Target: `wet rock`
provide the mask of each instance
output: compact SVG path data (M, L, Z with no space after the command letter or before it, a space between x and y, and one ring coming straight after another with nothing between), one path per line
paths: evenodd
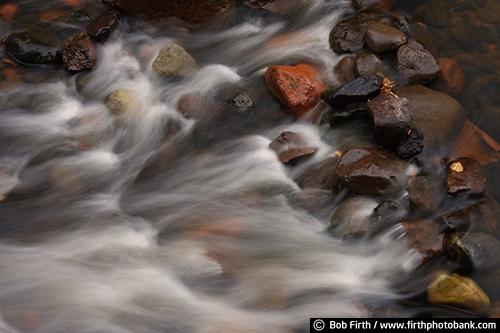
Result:
M464 112L461 106L457 101L447 94L435 91L419 85L407 86L397 89L396 94L401 98L407 98L411 121L411 127L420 130L424 136L424 143L425 147L446 147L450 142L458 133L462 126L465 118Z
M386 225L391 225L392 223L399 222L407 213L407 209L400 203L394 200L386 200L379 204L374 210L370 218L372 223L376 223L378 228L380 228L382 223Z
M406 173L409 166L405 161L401 160L391 152L380 149L372 148L359 148L347 151L342 157L337 170L337 175L341 183L350 190L355 193L363 194L384 195L394 193L400 189L406 182Z
M424 149L424 139L425 139L423 134L420 130L416 129L410 129L405 139L402 140L398 145L396 149L396 153L403 159L409 159L421 153Z
M319 149L316 147L308 146L304 139L297 133L288 131L280 133L280 136L273 140L270 144L270 148L276 152L280 161L286 164L291 163L295 163L299 160L306 157L313 155Z
M406 138L410 128L410 112L408 108L408 99L385 93L382 93L368 102L368 106L370 110L371 117L373 121L375 138L378 142L387 147L393 147Z
M352 0L352 3L355 9L359 9L362 10L370 8L372 9L381 10L389 10L394 3L394 0Z
M265 6L269 3L275 1L273 0L242 0L242 3L246 6L251 8L255 8L259 9L264 7Z
M334 73L339 83L342 85L355 79L355 75L354 71L355 67L355 62L354 57L350 56L345 56L345 57L341 59L335 67L334 69Z
M314 67L306 64L299 64L295 66L273 66L268 68L265 75L266 82L273 93L296 117L300 117L319 102L320 96L324 89L324 85L318 72Z
M107 40L111 34L118 24L119 20L119 12L114 10L110 10L100 15L91 21L89 23L86 27L87 34L96 42L103 42Z
M205 22L230 9L234 4L234 0L171 0L167 1L161 0L103 0L103 2L118 9L123 12L129 15L140 16L149 19L156 19L179 18L190 23L200 23Z
M340 53L357 52L363 49L365 42L364 38L366 25L365 21L358 18L351 18L340 22L334 27L330 33L329 38L329 42L330 46L334 52Z
M357 56L355 63L355 69L358 76L365 76L377 74L383 70L384 65L381 59L377 56L371 52L362 52Z
M111 112L115 114L120 114L126 112L131 109L137 105L137 99L136 95L133 91L124 89L120 89L115 91L108 96L106 100L106 105Z
M81 32L74 35L65 41L62 52L63 65L70 71L79 71L92 69L97 61L97 53L95 44L85 32Z
M481 165L475 160L468 158L460 158L452 161L448 164L446 184L446 189L449 194L456 195L463 192L470 194L479 194L483 193L486 181L486 178L481 173Z
M461 67L458 62L451 58L438 58L437 60L440 68L441 68L439 79L435 84L434 87L438 90L445 92L451 95L456 96L460 94L464 85L464 74Z
M331 106L341 108L356 103L363 102L378 95L380 91L381 83L381 79L375 75L360 77L346 84L339 89L329 89L322 94L323 100Z
M197 68L197 63L185 49L176 44L169 44L161 48L152 65L153 70L159 75L166 77L173 77L186 76L193 72Z
M490 302L489 298L479 286L471 279L454 274L439 273L437 277L431 282L427 289L427 298L430 303L437 304L446 304L475 310L479 310L490 306Z
M396 13L392 18L392 22L391 22L394 27L399 30L405 34L410 34L411 28L410 22L409 22L408 18L403 15L399 13Z
M336 187L338 180L336 173L336 171L340 158L336 155L332 155L319 162L312 165L304 171L296 181L298 185L302 188L316 188L328 190L332 190Z
M497 267L500 263L500 242L494 237L484 233L475 231L465 233L461 232L454 232L449 238L447 242L447 250L450 254L451 257L470 268L477 270L484 270Z
M231 101L233 106L236 108L239 113L243 113L247 111L253 107L254 106L254 102L248 93L244 92L242 92L235 96Z
M371 50L376 53L382 53L397 49L399 47L407 42L407 38L405 34L394 27L377 22L371 22L367 24L365 35L365 39L366 43Z
M497 217L500 215L500 206L494 198L487 196L476 203L461 210L450 213L442 218L447 228L450 229L460 231L467 231L469 230L480 231L494 235L500 235L500 222Z
M410 178L407 189L411 209L415 211L426 212L434 212L440 205L443 199L442 180L440 181L434 177L425 175L421 175Z
M332 216L331 219L329 231L336 237L343 239L364 237L370 231L370 218L376 206L380 203L371 197L357 196L348 199L344 201L337 207Z
M422 263L426 263L443 252L443 241L444 237L442 233L440 233L441 225L431 220L408 220L401 223L404 229L405 237L410 246L419 254Z
M411 82L431 80L437 77L440 71L440 68L438 63L431 53L415 40L409 40L407 44L400 47L397 52L396 67L400 73L404 75Z
M5 42L5 52L17 62L28 65L42 65L57 64L61 63L61 51L58 47L51 46L39 40L26 31L9 35Z

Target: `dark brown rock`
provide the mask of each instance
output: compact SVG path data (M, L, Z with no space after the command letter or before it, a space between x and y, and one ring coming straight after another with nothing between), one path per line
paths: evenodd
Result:
M265 6L269 3L275 1L273 0L242 0L242 3L246 6L251 8L255 8L259 9L264 7Z
M319 148L308 146L304 139L298 134L294 132L286 131L270 143L270 148L276 152L280 161L286 164L290 163L294 163L301 159L314 154Z
M207 21L221 13L225 12L234 5L234 0L171 0L167 1L161 0L103 0L103 2L118 9L126 14L131 15L144 17L148 19L156 19L179 18L190 23L199 23Z
M407 42L407 38L405 34L397 29L391 26L382 23L376 22L369 22L366 27L365 36L365 40L368 46L373 52L378 53L382 53L397 49L399 47Z
M344 56L338 63L335 67L334 70L334 74L335 74L338 81L341 85L343 85L355 79L355 75L354 70L355 62L354 57L350 56Z
M6 38L5 43L5 50L7 54L17 62L26 65L44 65L57 64L61 63L61 50L57 47L51 46L44 42L39 40L30 33L26 32L20 32L16 33L13 33Z
M483 193L486 181L486 178L481 173L481 165L476 161L470 158L461 158L456 160L451 161L448 165L446 184L446 189L449 194L456 195L463 192L470 194L479 194Z
M484 233L475 231L465 233L457 232L453 233L449 238L446 243L448 251L453 258L467 267L478 270L488 269L497 267L500 263L500 242L494 237Z
M440 68L438 63L431 53L420 44L414 40L409 40L407 44L402 46L398 50L397 55L396 66L399 72L405 76L411 82L431 80L437 77L440 71Z
M354 8L362 10L370 8L370 9L383 10L389 10L392 6L394 4L394 0L352 0L352 5L353 3Z
M334 52L341 53L353 52L357 52L361 50L364 46L365 42L364 38L366 25L366 22L357 18L352 18L340 22L333 28L329 36L329 40L330 46Z
M408 100L402 96L402 98L386 93L382 93L368 102L368 106L371 112L371 117L373 121L375 138L378 142L387 147L393 147L406 138L410 128L410 113L408 107Z
M407 189L411 209L415 211L426 212L433 212L440 206L443 199L442 181L431 176L420 175L410 178Z
M460 231L466 231L470 230L479 231L494 235L500 235L500 222L498 218L500 214L500 206L494 198L487 196L476 203L461 210L450 213L442 218L447 228Z
M63 63L66 68L70 71L79 71L92 69L96 62L97 58L96 46L90 38L85 32L81 32L74 35L65 41L62 53Z
M440 225L434 221L430 220L408 220L401 223L404 229L406 239L411 247L416 250L420 257L422 263L426 263L443 252L443 242L444 236L440 232Z
M87 34L96 42L103 42L107 40L111 34L118 24L119 20L119 12L115 10L110 10L100 15L88 23L86 27Z
M337 175L341 183L350 190L355 193L363 194L384 195L394 193L405 185L407 176L408 164L390 152L385 150L373 148L360 148L347 151L342 157L337 170Z
M357 238L363 237L367 235L370 229L371 220L370 219L374 209L378 206L379 202L372 198L363 196L357 196L355 197L349 198L342 202L336 209L332 215L329 230L334 236L342 239Z
M401 158L405 159L409 159L421 153L424 149L424 142L425 138L423 134L419 129L411 128L404 139L397 144L396 152Z
M338 180L336 173L336 171L340 158L336 155L332 155L319 162L312 165L304 171L296 181L298 185L302 188L318 188L327 190L331 190L335 188L337 184Z
M322 95L323 100L331 106L333 107L342 108L355 103L363 102L379 94L381 85L381 79L375 75L361 77L349 82L339 89L327 89Z
M355 68L357 76L364 76L377 74L383 70L384 65L381 59L377 56L371 52L362 52L357 56L355 63Z
M453 96L459 95L464 85L464 74L461 67L455 59L449 58L438 58L437 60L441 70L439 77L435 84L436 89L447 93Z

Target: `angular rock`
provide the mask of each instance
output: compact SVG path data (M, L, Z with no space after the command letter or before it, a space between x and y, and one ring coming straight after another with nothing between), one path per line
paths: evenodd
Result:
M455 59L449 58L438 58L437 61L441 70L438 81L436 81L435 86L436 89L447 93L453 96L459 95L464 85L464 75L463 71L461 67Z
M407 42L407 38L405 34L397 29L391 26L382 23L376 22L369 22L366 27L365 35L365 39L366 43L371 50L376 53L382 53L397 49L399 47Z
M411 128L408 132L406 138L401 141L396 148L396 152L401 158L405 159L409 159L421 153L424 149L424 142L425 138L422 132L417 129Z
M404 161L399 159L392 153L385 150L373 148L360 148L347 151L342 157L337 170L337 175L341 183L350 190L355 193L364 194L381 195L392 194L399 190L406 183L408 164Z
M5 50L8 55L13 58L16 62L27 65L44 65L57 64L61 63L61 51L58 47L50 46L43 42L38 40L29 33L27 32L20 32L18 33L13 33L6 38L5 43Z
M371 117L373 121L375 138L381 145L388 147L393 147L406 138L410 128L410 112L408 106L408 101L405 97L401 98L387 93L382 93L368 102L368 106L370 110Z
M176 44L169 44L161 48L152 65L153 70L159 75L166 77L179 77L186 76L193 72L197 68L197 63L185 49Z
M406 239L409 244L419 255L422 263L426 263L443 252L443 241L444 237L441 232L441 225L431 220L408 220L401 223L404 229Z
M89 70L93 68L97 60L97 53L95 44L85 32L81 32L74 35L65 41L62 52L63 65L70 71L78 71Z
M447 241L447 249L451 257L470 268L476 270L484 270L497 267L500 263L500 242L494 237L484 233L475 231L465 233L461 232L456 232L451 235Z
M400 73L404 75L411 82L432 80L437 77L440 71L440 68L438 63L431 53L420 44L414 40L409 40L407 44L400 47L397 52L396 67Z
M289 131L285 131L280 134L280 136L273 140L270 144L270 148L276 152L280 161L285 164L291 163L295 163L299 160L306 157L313 155L319 149L316 147L308 146L304 139L298 134L294 132Z
M86 29L88 35L95 41L101 43L107 40L111 34L118 24L120 16L118 12L114 10L110 10L95 18L87 24Z
M300 117L319 102L320 96L324 89L324 85L318 72L314 67L306 64L299 64L295 66L273 66L268 68L265 74L266 82L273 93L296 117Z
M166 1L162 0L103 0L103 2L122 11L126 14L143 17L149 19L158 19L179 18L190 23L200 23L205 22L230 9L234 4L234 0L170 0Z
M355 69L358 76L364 76L377 74L383 70L384 65L381 59L377 56L371 52L362 52L357 56L355 63Z
M479 286L471 279L454 274L439 273L437 277L431 282L427 289L427 298L430 303L437 304L446 304L476 310L484 309L490 306L490 302L489 298Z
M411 209L415 211L428 212L434 212L440 205L443 199L442 181L439 181L432 176L421 175L410 178L407 189Z
M411 119L411 127L420 130L424 136L424 143L425 147L446 147L453 138L457 135L462 126L465 119L465 114L463 109L459 103L449 95L435 91L419 85L407 86L397 89L396 94L401 98L407 98Z
M334 70L334 75L335 73L337 79L341 85L342 85L355 79L354 68L355 63L354 58L355 57L349 56L344 56L338 63L335 67Z
M115 91L108 96L106 100L106 105L111 112L115 114L120 114L126 112L137 105L137 99L136 94L132 91L124 89L120 89Z
M336 187L338 180L336 173L336 169L340 160L340 158L336 155L332 155L317 163L312 165L303 172L296 181L298 185L302 188L316 188L328 190L332 190Z
M381 79L375 75L368 76L360 77L346 84L339 89L329 89L322 94L323 100L331 106L341 108L356 103L363 102L378 95L380 91L381 83Z
M361 196L357 196L345 200L338 206L332 215L329 230L334 236L343 239L354 238L358 238L366 236L370 229L370 218L374 209L378 206L379 202L372 198Z
M479 194L483 193L486 181L486 178L481 173L481 165L475 160L468 158L460 158L452 161L448 164L446 184L446 189L449 194L456 195L463 192L470 194Z
M357 52L363 49L365 42L364 38L366 25L366 22L357 18L353 18L342 21L335 26L330 33L329 38L329 42L330 46L334 52L340 53Z

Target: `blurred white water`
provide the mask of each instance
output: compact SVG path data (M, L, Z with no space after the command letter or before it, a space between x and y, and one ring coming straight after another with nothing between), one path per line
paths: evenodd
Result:
M37 197L0 204L0 224L8 236L0 240L0 332L72 333L247 332L285 332L306 331L311 316L370 316L367 304L398 299L391 286L396 276L413 268L414 262L404 243L387 233L361 243L347 244L324 233L327 222L288 202L289 194L300 191L293 179L309 165L337 149L337 141L348 140L344 133L329 131L327 143L319 127L299 122L292 124L287 120L275 127L219 141L201 150L183 142L192 134L196 121L184 118L175 110L178 99L187 93L213 94L223 84L238 84L250 75L260 76L268 64L312 58L332 82L331 68L338 60L328 47L328 32L343 10L335 1L314 1L301 18L295 33L285 44L272 44L268 41L288 30L285 21L266 25L262 22L247 22L221 32L189 35L177 42L211 50L212 42L225 44L211 52L217 61L202 65L196 73L182 81L166 82L155 77L150 67L157 50L172 38L155 39L143 33L127 34L121 29L99 52L99 64L91 73L63 82L45 85L41 88L23 85L1 92L0 130L3 141L0 152L0 183L29 192L37 190ZM320 150L308 163L294 167L284 167L267 145L283 130L299 131ZM106 110L104 99L116 89L132 89L138 102L132 112L115 116ZM142 181L134 181L150 158L169 145L176 147L174 156L165 157L170 167ZM172 121L180 130L165 139L164 129Z

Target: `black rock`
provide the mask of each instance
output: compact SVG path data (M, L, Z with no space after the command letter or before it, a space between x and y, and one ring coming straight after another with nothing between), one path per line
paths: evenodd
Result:
M400 47L397 52L397 57L396 66L399 72L405 76L410 82L430 80L436 78L440 71L440 67L437 61L430 52L421 45L421 44L414 40L409 40L407 44Z
M62 59L61 56L61 49L57 47L48 45L47 44L36 39L28 32L12 33L5 41L5 47L6 53L16 61L16 62L27 65L41 65L60 64Z
M324 101L333 107L345 107L351 104L362 102L374 97L379 94L381 85L381 79L375 75L366 76L360 77L346 84L338 90L334 89L329 89L322 94L322 97Z
M424 134L417 129L414 128L409 130L406 138L398 144L396 151L399 156L405 159L411 158L419 154L423 151L424 147Z
M87 34L96 42L103 42L107 40L113 31L116 27L119 21L119 12L115 10L109 10L92 20L86 27Z

